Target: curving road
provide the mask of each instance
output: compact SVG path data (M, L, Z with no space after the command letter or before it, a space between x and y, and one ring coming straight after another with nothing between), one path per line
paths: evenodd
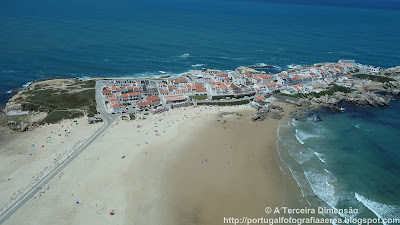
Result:
M99 111L102 117L104 122L103 126L99 129L90 137L84 142L66 159L57 166L39 181L28 190L27 190L25 194L20 197L12 204L0 214L0 225L4 222L14 213L26 202L31 198L40 190L52 179L59 173L93 142L119 117L118 115L113 115L106 112L103 102L104 102L102 95L101 88L102 82L97 80L96 85L96 100Z

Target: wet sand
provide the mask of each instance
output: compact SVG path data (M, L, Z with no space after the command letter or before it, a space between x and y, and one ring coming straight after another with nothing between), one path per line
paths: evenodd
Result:
M266 207L279 207L283 205L284 197L282 183L283 175L277 162L276 139L276 133L279 121L272 119L260 122L251 122L251 116L255 110L246 107L238 112L244 115L239 117L236 113L218 117L216 113L200 117L183 124L174 138L166 141L151 149L159 153L150 155L151 159L143 163L133 163L125 176L129 180L127 186L131 187L128 196L127 224L136 224L131 221L141 224L224 224L224 217L270 217L265 212ZM146 178L144 183L136 179L142 173Z
M171 163L171 167L166 172L166 187L169 198L168 217L168 224L224 224L224 217L255 217L268 216L263 210L268 206L280 207L283 202L282 174L276 160L276 129L279 121L271 119L261 122L251 122L248 110L243 117L232 115L224 116L220 122L216 122L216 118L211 118L196 129L191 129L184 133L182 140L169 148L182 148L182 153Z

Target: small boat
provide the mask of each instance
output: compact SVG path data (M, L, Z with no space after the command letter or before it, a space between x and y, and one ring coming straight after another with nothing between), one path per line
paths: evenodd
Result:
M344 107L340 107L340 111L343 112L345 111L345 108Z

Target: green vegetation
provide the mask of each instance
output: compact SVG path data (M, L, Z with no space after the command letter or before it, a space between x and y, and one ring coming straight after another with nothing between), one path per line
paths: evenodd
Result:
M241 100L243 101L227 102L199 102L198 105L218 105L222 106L239 105L247 104L251 101L249 100Z
M196 95L194 96L190 96L190 99L193 100L193 99L198 100L206 100L207 99L207 95Z
M135 120L136 117L135 117L134 113L131 113L129 116L131 120Z
M38 90L32 91L27 93L28 96L26 100L31 103L41 105L50 109L56 110L79 109L77 108L87 107L95 103L95 90L91 89L73 93L61 93L55 90L49 89Z
M23 102L23 98L21 97L16 98L14 101L17 102Z
M71 90L85 88L95 88L96 82L95 80L87 80L83 81L79 80L75 80L73 84L70 84L66 85L68 88L68 90Z
M318 92L320 93L312 92L306 96L312 96L318 98L325 95L332 95L336 92L349 93L353 91L353 89L341 86L335 85L333 85L329 90Z
M52 111L43 121L43 122L48 123L56 123L64 119L71 119L81 117L84 115L83 112L79 111L61 111L55 110L57 111Z
M39 90L26 91L26 103L23 104L26 109L45 111L50 114L44 119L44 122L51 123L55 123L61 120L66 119L70 119L83 116L85 111L89 116L95 116L97 113L97 107L95 99L95 89L88 89L81 91L70 93L66 90L48 89L37 89ZM85 84L88 86L93 84L92 82Z
M95 80L85 80L87 81L84 81L79 85L83 88L95 88L96 82Z
M9 121L14 121L18 123L27 121L27 116L23 115L24 116L16 116L12 117L6 116L4 114L4 116L0 118L0 124L1 126L5 126L7 125Z
M365 79L374 81L384 83L392 81L396 81L394 79L386 77L373 75L363 74L355 74L357 75L352 75L353 77L361 79Z
M218 96L212 96L213 101L214 100L225 99L228 97L232 98L235 96L233 95L220 95Z
M279 91L280 90L274 91L274 93L285 96L301 99L299 98L306 98L311 96L314 97L318 98L322 96L328 95L332 95L336 92L349 93L355 90L353 90L353 89L341 86L336 85L334 84L329 90L318 92L320 93L313 92L306 94L288 94L282 93Z

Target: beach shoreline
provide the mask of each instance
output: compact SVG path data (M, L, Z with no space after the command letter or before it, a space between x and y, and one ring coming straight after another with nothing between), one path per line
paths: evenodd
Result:
M224 224L224 217L233 217L246 216L250 217L267 216L264 211L265 207L280 207L284 202L282 174L277 161L276 134L279 120L269 119L263 121L251 122L251 115L256 111L247 105L233 107L199 107L174 109L166 114L150 115L145 120L121 121L117 122L64 170L61 175L49 182L45 191L37 194L8 219L4 224L27 224L22 214L30 215L32 219L28 224L80 224L84 222L100 224L118 223L123 224L148 223L178 224L199 221L203 223ZM115 216L108 215L110 210L115 210ZM292 109L284 106L286 115ZM225 112L225 116L217 117L220 112ZM48 218L49 213L56 216Z

